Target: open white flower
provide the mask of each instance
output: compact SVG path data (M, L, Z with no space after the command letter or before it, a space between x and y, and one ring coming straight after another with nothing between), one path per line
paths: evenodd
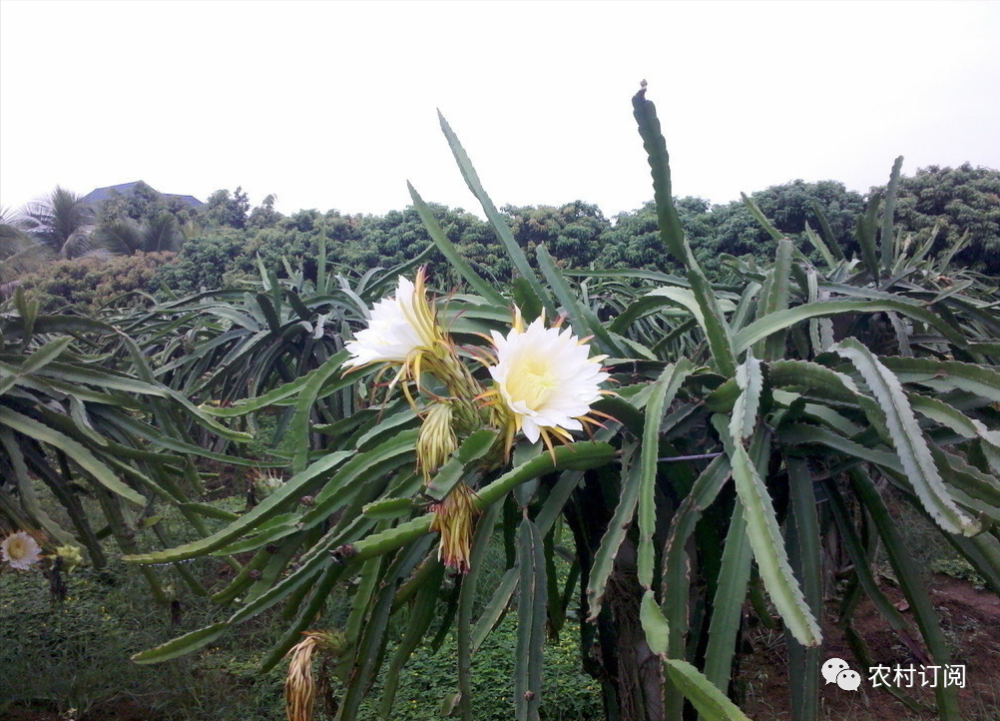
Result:
M581 340L569 329L545 328L543 318L538 318L525 329L518 310L514 326L506 338L493 330L492 335L498 363L489 369L502 405L513 418L512 433L521 430L532 443L541 437L551 446L550 433L570 441L570 431L582 429L591 405L600 398L599 384L610 377L601 368L602 356L589 357L590 346Z
M4 561L8 562L12 568L20 570L28 570L30 566L39 561L41 556L41 548L32 536L24 531L18 531L6 537L0 545L0 553Z
M414 284L403 276L399 276L395 297L384 299L376 303L372 309L368 327L357 334L355 340L347 343L346 347L352 357L344 364L349 367L359 366L375 362L387 362L404 363L414 350L428 343L429 339L424 337L422 331L426 332L415 306L421 303L426 306L426 299L417 297L417 289Z

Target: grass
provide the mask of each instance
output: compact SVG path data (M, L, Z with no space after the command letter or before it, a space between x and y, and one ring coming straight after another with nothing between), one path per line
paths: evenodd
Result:
M16 704L62 713L72 708L100 719L103 711L124 701L150 710L151 717L167 719L240 719L244 721L270 721L280 709L281 672L260 676L257 662L272 634L264 623L242 629L233 637L199 655L187 657L154 666L137 666L128 659L132 654L207 623L221 614L203 601L188 603L180 624L172 624L169 609L151 602L144 580L130 567L115 561L106 569L81 568L68 577L69 594L63 602L50 599L47 580L38 572L5 573L0 576L0 695L0 714L5 706Z
M132 654L224 618L229 614L206 598L193 595L179 577L162 568L165 585L181 606L179 624L172 621L170 608L152 603L147 585L134 567L116 560L103 570L85 566L65 576L69 593L63 602L51 599L48 581L40 571L0 571L0 714L14 706L64 714L76 708L78 719L104 719L121 703L146 710L156 721L271 721L284 718L283 700L284 664L263 675L259 665L286 625L279 608L233 629L214 644L193 654L153 666L139 666L128 660ZM588 721L603 718L597 682L582 673L577 644L579 626L572 618L546 649L543 718L552 721ZM436 653L426 644L416 650L401 679L392 718L407 721L439 719L442 700L457 689L455 638L449 635ZM515 617L508 614L474 659L477 721L509 720L512 712L512 677L516 630ZM187 566L206 587L216 591L226 582L217 576L218 561L198 559ZM488 557L482 587L489 592L503 573L503 550L499 538ZM346 617L348 598L334 595L320 624L341 625ZM357 721L374 721L385 671L362 707ZM176 543L186 538L187 527L169 510L164 517L165 530ZM244 499L235 496L216 502L229 510L238 510ZM403 623L395 621L389 638L399 637ZM111 557L119 555L109 542L106 549Z

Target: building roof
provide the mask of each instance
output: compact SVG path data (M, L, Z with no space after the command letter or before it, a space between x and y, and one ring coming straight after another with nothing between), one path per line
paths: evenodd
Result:
M96 204L114 197L116 194L126 196L133 194L137 185L144 181L135 181L133 182L95 189L82 198L83 202L90 204ZM190 195L183 195L160 193L166 198L176 199L185 205L191 207L200 207L205 203Z

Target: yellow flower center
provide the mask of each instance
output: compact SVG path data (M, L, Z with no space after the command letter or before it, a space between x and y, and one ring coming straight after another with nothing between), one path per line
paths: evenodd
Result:
M8 546L8 555L11 560L18 561L27 557L28 553L28 543L19 537L13 537Z
M512 367L508 376L506 386L508 394L513 402L523 401L530 410L537 410L543 406L558 385L558 380L556 371L549 359L536 355L523 357L517 364Z

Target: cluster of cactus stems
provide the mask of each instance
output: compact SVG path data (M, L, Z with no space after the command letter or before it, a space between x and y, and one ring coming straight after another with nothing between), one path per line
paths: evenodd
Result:
M948 266L955 252L934 256L928 243L917 249L893 229L893 213L901 160L894 166L885 196L872 196L857 228L858 257L850 259L819 214L820 232L789 239L747 199L749 209L774 239L774 263L721 259L736 281L715 285L698 264L674 207L669 159L659 120L643 86L631 102L652 173L661 247L682 269L682 275L620 271L564 271L541 245L532 264L484 189L463 147L442 117L441 124L457 164L517 270L509 293L493 287L457 250L412 185L410 194L434 244L469 290L440 305L429 298L421 257L378 281L363 278L364 293L334 291L326 276L316 283L348 339L306 374L243 401L199 409L209 420L242 418L266 408L283 408L294 447L287 481L223 529L176 548L127 556L145 567L209 555L256 554L215 599L237 605L230 618L136 655L137 663L159 662L196 649L281 601L291 622L263 665L270 669L292 650L290 719L303 721L311 704L308 660L325 648L312 629L337 583L352 582L351 610L335 652L343 689L337 719L354 719L367 693L382 688L381 716L391 718L399 674L439 617L438 639L455 629L459 717L475 719L470 660L509 608L517 611L512 707L517 721L539 720L546 639L561 629L571 603L580 606L580 660L601 685L607 721L683 721L697 713L707 721L747 721L731 691L749 599L758 615L774 614L786 630L793 721L819 720L820 669L829 580L841 572L850 578L835 621L849 630L863 594L903 638L920 636L935 665L950 664L951 654L928 591L886 505L888 492L920 513L1000 592L1000 326L996 288ZM911 608L914 626L885 598L870 565L882 546ZM277 319L309 309L272 277L264 294ZM502 533L507 567L493 588L483 589L482 558ZM369 374L388 381L389 399L381 408L365 407L360 390ZM955 688L938 687L934 698L942 721L961 719ZM391 617L404 608L408 619L401 639L390 639ZM565 589L556 570L559 555L572 559ZM0 421L34 428L0 407ZM892 690L911 709L918 704L903 688ZM842 565L833 569L825 550L833 545Z

